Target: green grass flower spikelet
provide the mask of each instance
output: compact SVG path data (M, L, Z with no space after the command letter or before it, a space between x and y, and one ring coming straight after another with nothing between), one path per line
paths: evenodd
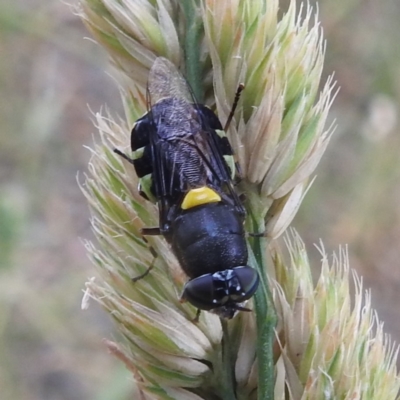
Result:
M310 266L304 245L297 233L293 232L285 238L289 256L287 261L283 261L281 250L276 250L274 261L276 276L274 299L279 318L277 329L279 348L276 355L277 374L276 379L275 398L313 399L332 398L357 399L396 399L400 386L400 381L397 375L396 368L398 349L383 332L383 326L371 306L371 298L368 292L364 293L361 279L350 270L347 249L341 248L337 254L333 254L331 263L321 243L320 251L322 258L321 273L315 286L313 283ZM291 393L289 397L284 396L285 389ZM350 295L352 287L355 295Z
M286 236L286 248L282 251L273 240L281 235L293 219L310 184L310 179L329 142L332 129L324 127L333 98L334 85L330 77L321 87L320 81L324 55L324 43L317 19L309 6L296 11L296 1L291 1L286 12L278 20L278 1L250 0L80 0L77 12L100 45L105 48L119 73L122 98L126 115L117 121L107 112L95 116L98 135L92 148L88 174L81 185L92 212L92 225L98 244L86 243L88 253L100 276L88 281L84 304L86 309L88 298L96 299L114 320L120 335L118 342L105 341L111 353L123 361L132 374L137 399L223 400L352 398L394 399L399 388L395 367L397 351L385 337L358 279L354 278L355 300L350 297L350 283L347 253L341 250L330 266L323 251L322 269L317 285L313 284L306 251L298 235ZM245 87L227 133L242 171L238 191L246 195L247 229L250 233L265 233L272 242L271 278L267 278L265 263L267 247L265 238L249 238L249 264L259 270L262 286L248 305L256 312L241 312L228 323L210 312L202 312L198 322L194 322L196 308L179 300L186 277L163 236L141 236L141 228L159 226L157 207L137 193L138 180L133 167L112 150L117 147L129 155L132 124L147 111L146 87L150 68L158 56L166 57L182 71L198 100L214 109L224 126L230 112L237 88L242 82ZM151 264L155 266L146 277L135 282L131 279L144 273ZM278 325L272 312L275 307Z
M271 238L279 236L293 219L307 186L307 178L311 175L325 150L332 130L323 131L328 110L332 101L333 80L328 80L318 98L318 92L324 57L324 44L320 29L311 8L307 8L304 19L297 17L295 2L291 2L288 11L281 20L277 20L277 2L249 2L237 1L221 2L217 0L205 2L205 30L214 72L214 83L218 114L223 121L228 115L236 88L241 81L247 85L242 95L242 101L230 133L246 182L246 192L259 192L258 196L252 198L249 208L257 208L257 203L263 202L264 214L271 209L266 228Z

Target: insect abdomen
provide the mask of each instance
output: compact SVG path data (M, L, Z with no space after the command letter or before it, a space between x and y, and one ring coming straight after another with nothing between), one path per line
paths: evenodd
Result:
M176 255L183 269L191 279L207 273L212 273L239 266L246 265L248 256L244 235L243 221L241 217L232 207L221 202L216 202L199 206L182 212L174 221L171 228L172 236L169 240Z

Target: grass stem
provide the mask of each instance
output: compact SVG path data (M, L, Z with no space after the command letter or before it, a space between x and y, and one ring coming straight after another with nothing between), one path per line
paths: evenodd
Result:
M273 345L275 337L275 329L277 318L266 274L265 243L266 239L262 237L253 237L251 243L252 255L250 252L250 261L256 266L260 276L260 286L255 294L254 299L256 315L257 335L258 384L258 400L274 400L274 387L275 377L273 354ZM260 221L252 215L251 215L254 232L261 232L265 230L264 220Z
M204 27L198 11L198 0L183 0L181 3L184 13L186 22L186 34L183 45L185 54L186 72L185 76L189 84L192 89L196 99L201 104L203 100L203 91L201 75L200 50L200 42L203 35Z

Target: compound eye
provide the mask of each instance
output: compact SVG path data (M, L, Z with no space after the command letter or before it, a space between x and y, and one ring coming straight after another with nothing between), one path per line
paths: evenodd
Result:
M191 303L191 304L199 309L206 310L210 310L219 306L218 302L215 298L215 288L213 276L212 274L205 274L186 283L183 292L182 297Z
M241 302L250 298L254 294L258 287L259 283L259 276L257 272L254 268L247 266L242 267L237 267L233 269L240 284L242 291L245 295L240 295L237 299L233 299L234 301Z

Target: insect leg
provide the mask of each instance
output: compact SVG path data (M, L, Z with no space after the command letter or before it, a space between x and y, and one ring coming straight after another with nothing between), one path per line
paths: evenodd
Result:
M241 182L243 174L242 170L238 161L236 161L235 164L236 172L234 181L234 185L238 185Z
M120 156L132 164L134 164L134 160L130 158L125 154L118 149L114 149L113 151Z
M142 228L141 231L142 235L145 236L154 236L161 235L160 227L149 227L145 228Z
M192 319L190 319L190 321L196 324L199 322L200 314L201 314L201 310L199 309L197 309L195 317ZM183 303L187 301L186 299L181 296L180 298L180 302Z
M265 232L257 233L249 233L249 232L246 234L250 237L259 237L257 238L263 237L267 237L267 233L264 231Z
M201 314L201 310L199 309L197 309L196 316L190 321L196 324L199 322L200 314Z
M226 132L227 131L232 120L239 101L241 93L244 89L245 87L243 83L240 83L237 89L230 113L224 127L224 131Z
M158 255L155 250L152 246L149 246L149 250L151 253L153 257L153 259L150 265L147 270L143 273L133 278L132 277L132 282L136 282L140 280L149 274L152 269L154 268L156 259L158 258ZM146 239L144 238L143 238L146 243L148 243Z

